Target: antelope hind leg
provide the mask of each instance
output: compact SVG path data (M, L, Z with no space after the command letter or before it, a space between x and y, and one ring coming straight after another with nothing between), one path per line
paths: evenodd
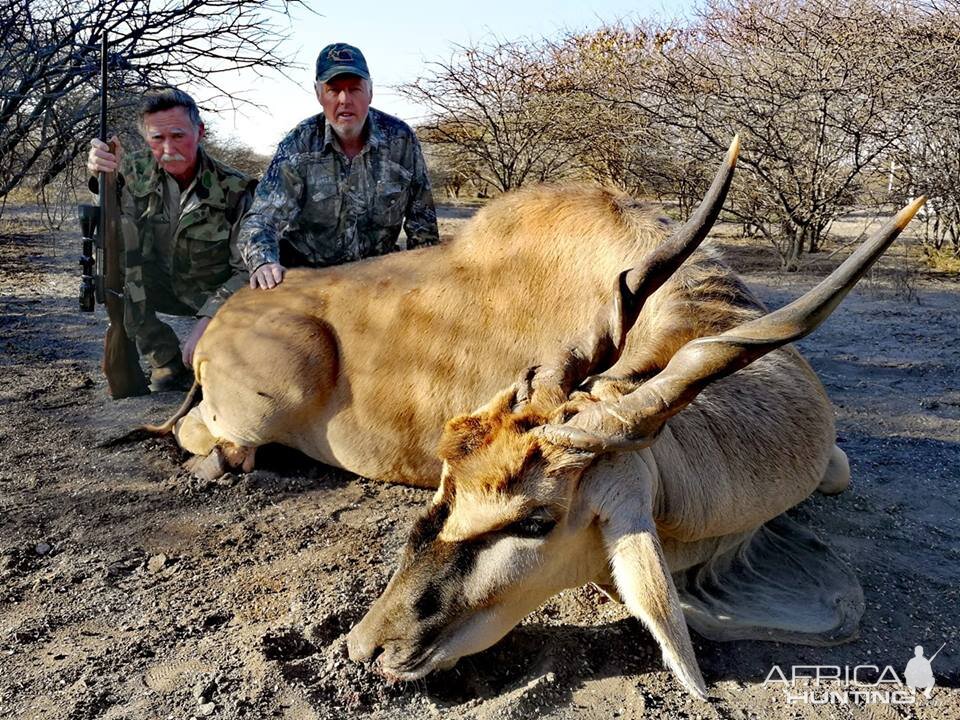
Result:
M180 447L194 455L205 456L209 454L217 444L217 438L212 434L203 418L201 404L192 408L190 412L178 421L174 427L173 434Z

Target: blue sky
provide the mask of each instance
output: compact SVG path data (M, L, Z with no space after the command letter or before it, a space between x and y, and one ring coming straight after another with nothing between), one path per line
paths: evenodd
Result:
M413 124L424 112L392 91L391 86L411 81L421 74L427 61L449 59L455 44L465 44L494 37L508 40L558 35L564 29L580 30L594 28L607 22L634 17L674 17L690 12L695 0L600 0L591 3L562 0L521 2L506 0L486 0L470 3L455 3L432 0L416 3L375 1L344 3L311 3L317 10L317 16L302 10L295 11L289 27L283 22L283 30L291 34L283 50L294 57L303 67L290 71L291 80L276 74L261 78L250 72L222 79L231 90L241 90L247 98L267 107L264 112L244 107L238 112L205 113L207 122L222 135L235 136L265 154L271 155L281 137L301 120L320 111L312 90L313 64L320 48L331 42L343 41L356 45L365 53L374 83L374 106Z

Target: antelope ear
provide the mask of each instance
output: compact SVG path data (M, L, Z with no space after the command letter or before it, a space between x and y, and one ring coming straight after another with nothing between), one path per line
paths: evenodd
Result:
M689 692L703 700L707 698L705 685L694 652L677 593L667 566L652 514L653 502L653 474L638 453L623 453L615 456L602 458L589 470L582 486L599 524L617 591L631 613L642 621L660 645L664 661Z
M454 462L463 458L487 444L492 430L485 417L474 415L462 415L451 420L446 424L440 439L437 452L440 458L447 462Z
M489 443L496 428L501 424L501 418L510 415L510 410L515 402L517 389L515 385L499 393L488 403L471 413L456 417L447 422L441 434L436 452L442 461L455 462L482 448Z

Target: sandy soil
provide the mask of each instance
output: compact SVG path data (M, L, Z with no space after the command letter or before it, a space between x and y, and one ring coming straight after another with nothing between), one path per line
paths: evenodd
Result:
M558 595L499 644L447 673L413 684L391 686L345 658L344 635L386 583L408 529L430 492L375 483L330 469L279 448L259 454L260 470L201 483L180 468L180 451L168 441L152 440L116 449L98 448L96 443L144 420L165 417L182 399L174 393L111 402L98 368L105 318L77 312L77 235L41 232L31 211L7 210L0 232L0 717L50 720L196 718L589 718L960 718L960 287L956 281L905 271L897 257L853 294L826 325L801 344L836 404L840 445L851 458L854 485L840 497L813 497L791 513L827 540L859 572L867 602L859 641L830 649L757 642L715 643L695 637L695 647L710 690L710 703L692 700L664 670L654 641L623 609L587 587ZM930 653L945 642L932 667L939 685L914 705L789 705L783 684L763 684L774 665L890 666L900 675L918 643ZM763 249L730 240L722 243L732 262L773 307L813 285L815 274L782 276L769 268ZM466 213L447 212L443 231L451 232Z

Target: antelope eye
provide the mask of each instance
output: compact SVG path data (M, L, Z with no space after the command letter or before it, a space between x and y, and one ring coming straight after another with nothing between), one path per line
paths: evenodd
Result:
M540 515L531 515L512 524L505 529L507 533L514 536L526 538L538 538L543 537L550 533L556 525L557 521L551 517Z

